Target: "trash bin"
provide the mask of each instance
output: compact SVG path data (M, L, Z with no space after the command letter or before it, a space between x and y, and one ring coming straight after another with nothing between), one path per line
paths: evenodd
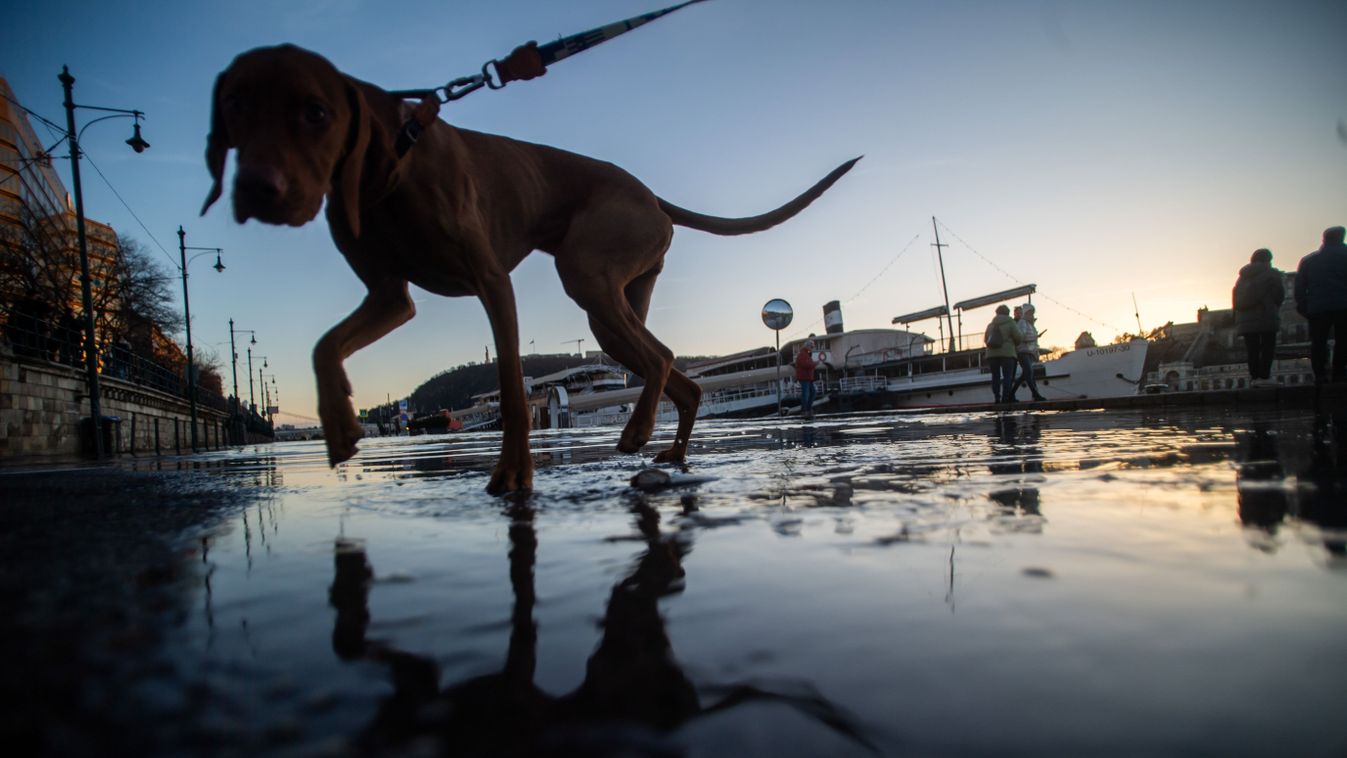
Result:
M101 416L100 428L104 455L114 455L119 453L120 429L120 418L115 416ZM80 423L81 448L86 456L93 457L96 453L93 434L93 417L83 417Z

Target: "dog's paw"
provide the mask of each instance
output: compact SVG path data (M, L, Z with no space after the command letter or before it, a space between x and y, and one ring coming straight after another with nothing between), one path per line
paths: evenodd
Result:
M341 441L328 441L327 446L329 465L333 467L350 459L359 451L355 441L359 439L358 435L353 438Z
M657 464L670 463L686 463L686 445L676 445L659 453L654 457L653 462Z
M358 450L357 443L363 436L363 431L353 413L348 412L335 414L335 418L330 414L319 413L323 420L322 424L328 455L329 465L333 467L353 457Z
M513 493L522 493L532 491L532 476L533 472L531 462L527 465L522 467L508 466L503 462L497 465L485 490L490 494L498 496Z
M619 452L626 453L636 453L647 444L653 432L653 425L637 424L634 417L623 430L616 447Z

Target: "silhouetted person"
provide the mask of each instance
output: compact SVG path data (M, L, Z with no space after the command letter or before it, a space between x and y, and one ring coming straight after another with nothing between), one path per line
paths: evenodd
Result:
M1285 291L1282 272L1271 266L1272 254L1268 249L1258 249L1251 255L1250 262L1241 268L1232 293L1236 330L1245 340L1249 374L1255 384L1271 382L1271 368L1274 358L1276 336L1280 323L1279 309L1285 298Z
M794 363L796 377L800 385L801 399L801 416L808 418L813 418L813 404L815 396L815 373L818 362L814 360L813 352L816 345L812 339L806 341L797 352Z
M1344 243L1345 227L1335 226L1324 230L1322 248L1305 256L1299 263L1295 288L1296 310L1308 320L1311 349L1311 365L1316 383L1322 383L1330 378L1328 371L1328 341L1331 332L1337 344L1332 356L1331 380L1336 381L1347 380L1347 279L1347 247Z
M991 372L991 384L995 403L1008 403L1013 401L1012 389L1017 361L1016 357L1017 347L1022 341L1020 330L1011 317L1009 307L1003 304L996 307L996 316L989 324L984 335L987 361Z
M1016 358L1020 368L1011 390L1011 401L1015 400L1015 394L1021 386L1028 386L1033 400L1038 401L1046 400L1037 389L1032 367L1039 357L1038 332L1036 324L1035 308L1031 302L1015 308L1015 320L1023 340L1017 347Z

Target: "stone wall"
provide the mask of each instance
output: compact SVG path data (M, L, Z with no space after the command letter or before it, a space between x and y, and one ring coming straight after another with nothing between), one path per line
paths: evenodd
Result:
M7 462L47 459L72 459L86 454L80 421L90 415L84 371L64 365L15 357L6 350L0 356L0 458ZM103 375L99 381L102 416L120 418L112 427L113 451L121 455L153 455L191 452L190 409L185 399ZM227 414L198 406L198 450L217 449L228 445Z

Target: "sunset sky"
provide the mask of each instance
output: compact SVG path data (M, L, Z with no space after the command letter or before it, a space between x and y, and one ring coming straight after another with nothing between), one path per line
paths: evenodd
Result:
M821 306L838 298L847 328L889 327L891 317L941 303L930 218L938 217L952 301L1032 282L1045 345L1069 344L1084 329L1101 341L1137 328L1134 294L1144 328L1193 319L1199 306L1227 307L1236 272L1256 247L1271 248L1276 267L1292 270L1326 227L1347 221L1347 2L1204 0L912 0L710 0L554 66L544 78L471 95L440 112L452 124L567 149L619 164L672 203L711 215L751 215L776 207L852 156L866 158L802 215L766 233L732 239L678 229L650 313L649 328L678 354L728 353L773 342L758 313L768 299L786 298L798 314L782 340L823 329ZM188 245L222 247L227 271L216 275L211 256L190 264L194 343L217 356L229 383L228 319L253 331L278 380L285 420L303 424L317 414L309 354L318 337L359 303L364 289L336 251L321 219L301 229L234 224L225 202L197 216L210 183L203 157L213 79L240 51L288 41L321 53L349 74L391 89L433 86L466 74L528 40L547 41L671 4L671 0L499 0L488 2L322 0L210 3L186 1L21 3L6 11L0 68L25 106L63 124L60 66L70 66L79 104L143 109L150 150L138 156L125 147L130 121L99 123L84 134L86 213L145 243L169 272L177 269L177 226L186 227ZM418 317L347 362L358 408L406 395L434 373L482 358L493 338L480 303L414 291ZM581 311L563 294L548 256L536 253L514 272L524 350L548 353L597 348ZM991 311L974 311L964 329L977 332Z

